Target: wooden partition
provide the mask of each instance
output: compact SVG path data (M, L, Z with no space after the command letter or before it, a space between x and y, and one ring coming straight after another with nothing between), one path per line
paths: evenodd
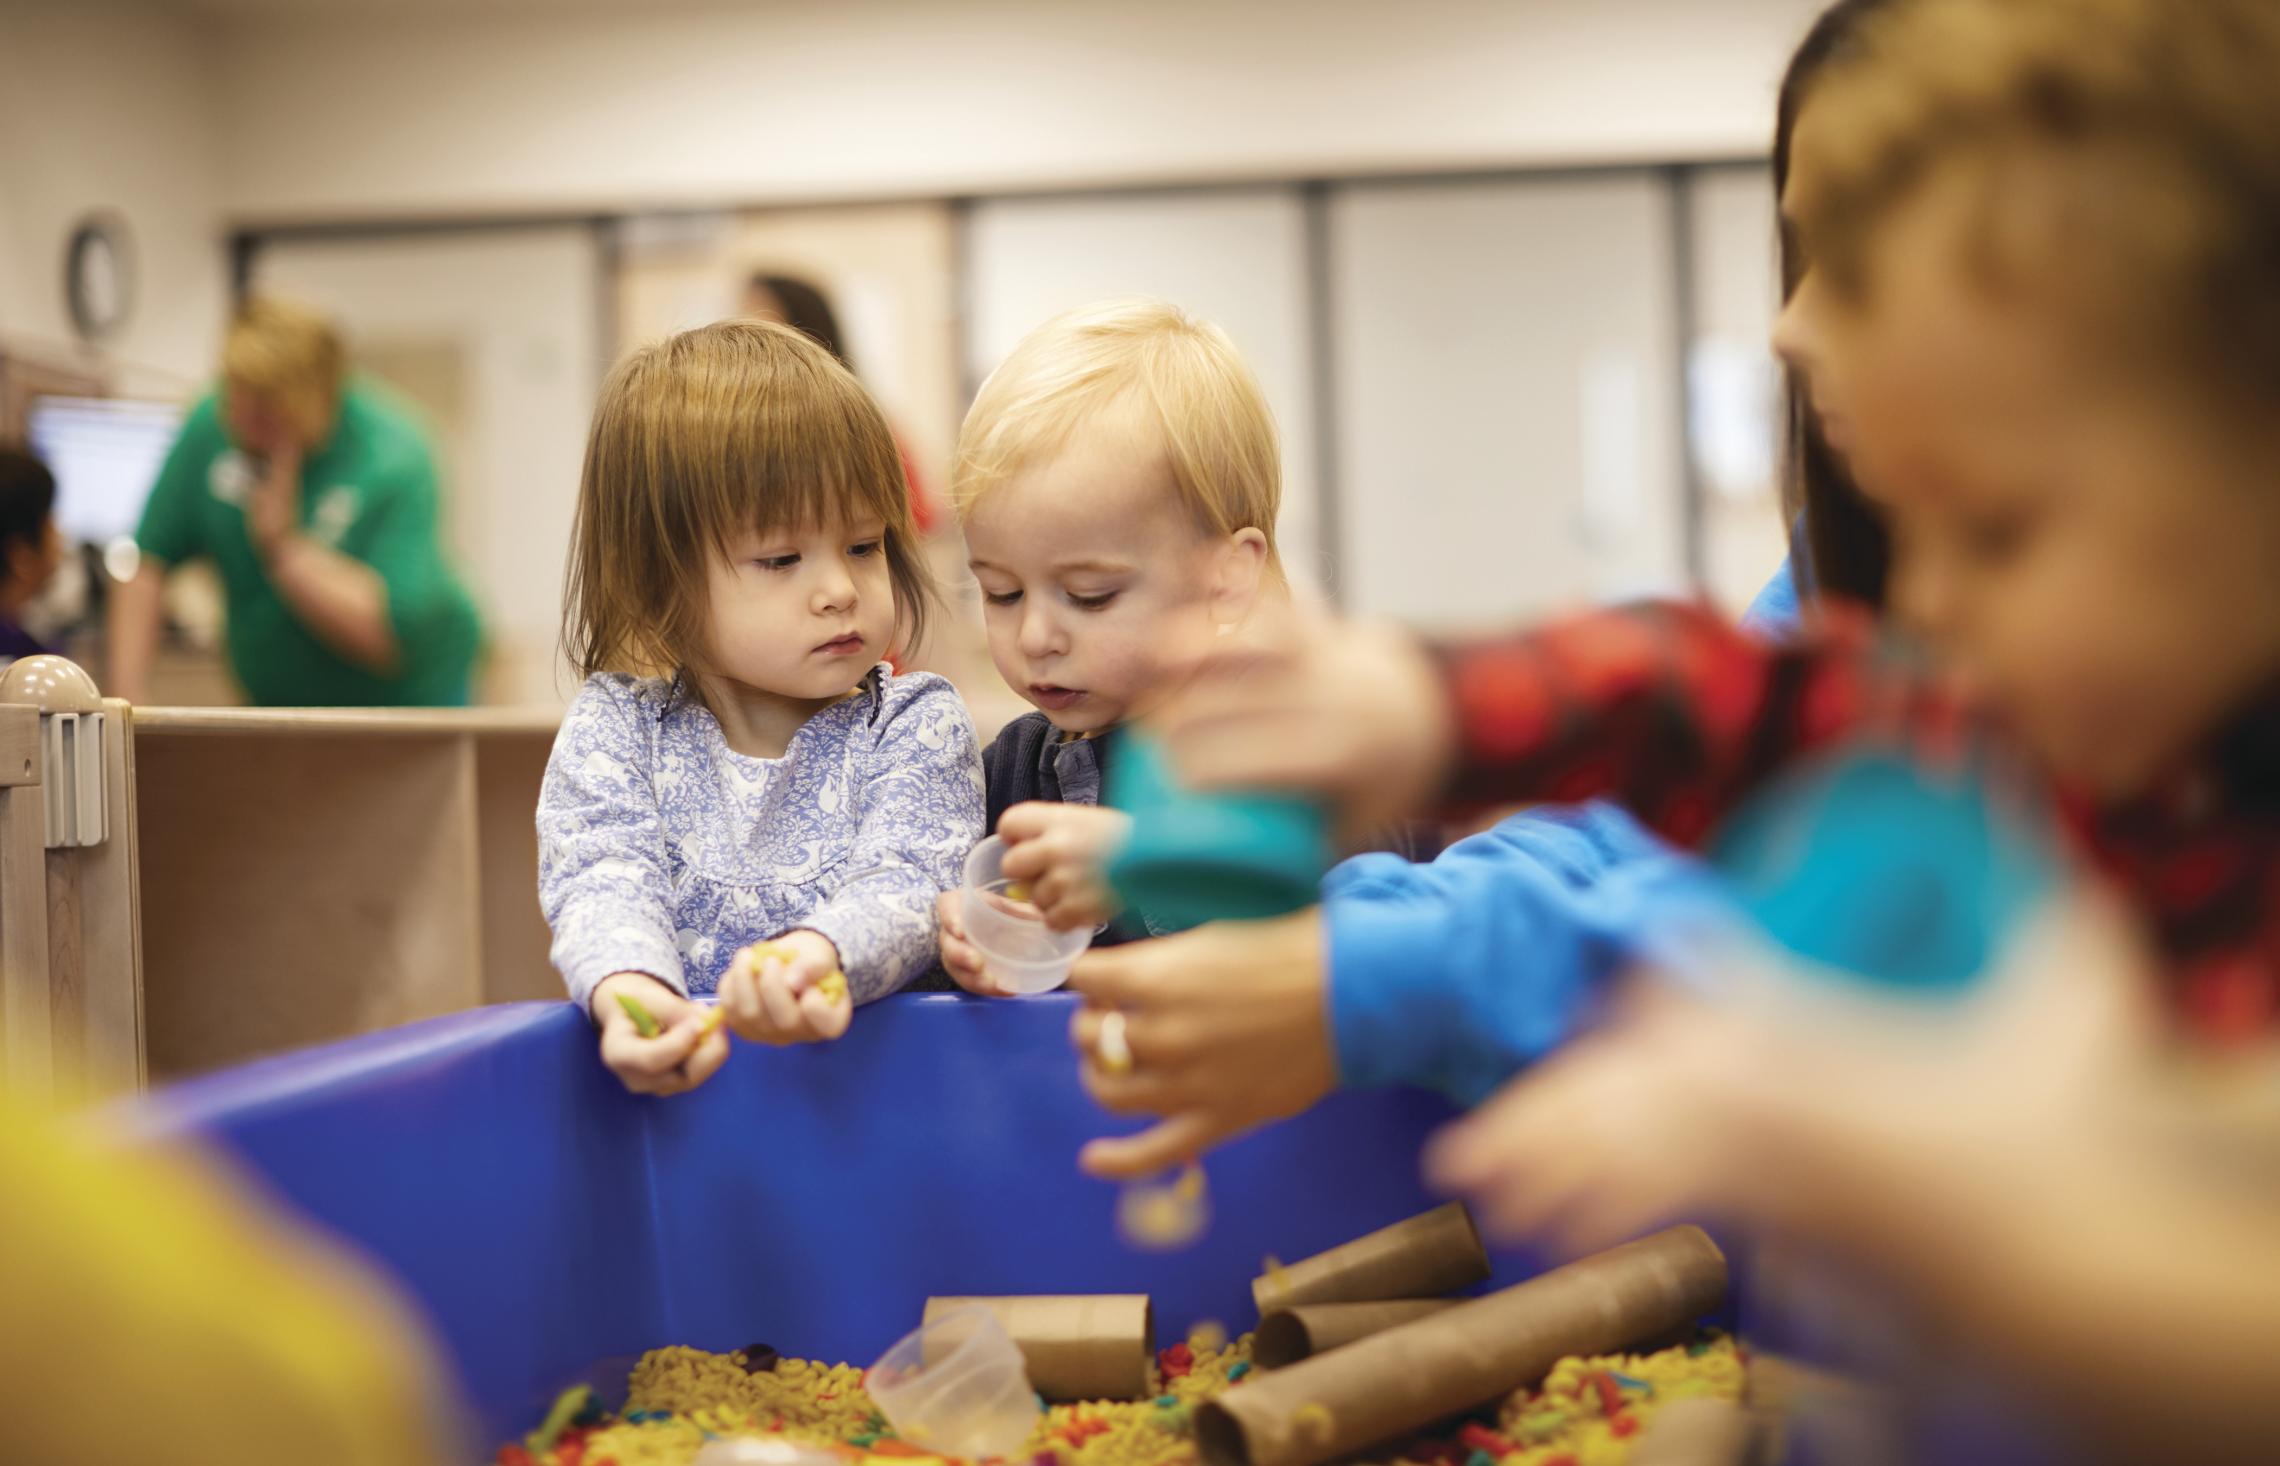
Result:
M536 898L535 804L558 718L549 711L135 709L132 722L139 828L147 1049L153 1079L178 1077L270 1053L493 1002L560 995Z
M31 657L0 672L0 1082L24 1096L76 1103L298 1047L496 1002L560 996L537 898L536 800L559 717L553 710L299 710L138 708L100 697L84 671L60 657Z

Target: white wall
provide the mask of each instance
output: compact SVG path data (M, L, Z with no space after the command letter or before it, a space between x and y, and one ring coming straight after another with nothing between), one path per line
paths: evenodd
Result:
M1682 481L1675 381L1677 335L1667 196L1659 180L1643 174L1541 181L1370 185L1335 191L1331 201L1331 299L1336 316L1341 568L1347 603L1356 610L1453 630L1563 608L1581 601L1671 592L1683 586Z
M172 7L94 0L8 0L0 5L0 342L18 351L106 367L122 393L180 396L193 390L211 370L226 309L226 270L212 45L204 26ZM86 210L116 208L127 220L137 257L136 304L121 335L93 358L75 348L63 287L63 257L72 228Z
M1327 583L1329 547L1322 542L1311 340L1307 315L1304 218L1297 190L1284 187L1200 192L1020 199L982 204L971 215L966 380L974 388L1039 324L1062 311L1111 297L1140 295L1166 298L1226 330L1256 374L1277 423L1283 467L1283 502L1276 533L1282 558L1294 581L1315 588Z
M264 7L222 23L225 200L241 219L606 207L982 191L1014 187L1751 153L1764 147L1777 71L1819 0L1349 0L1295 4L1184 0L778 0L734 6Z
M1753 167L1703 172L1691 184L1694 286L1698 333L1690 345L1690 428L1704 478L1703 545L1707 587L1718 602L1737 612L1762 588L1787 551L1779 478L1780 375L1769 345L1770 328L1781 303L1771 171Z

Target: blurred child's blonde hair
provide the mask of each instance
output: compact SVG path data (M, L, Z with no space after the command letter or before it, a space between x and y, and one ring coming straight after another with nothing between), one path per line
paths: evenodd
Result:
M575 519L564 619L565 654L581 677L608 671L660 677L705 666L708 567L727 556L736 535L878 519L885 527L884 547L905 646L920 639L935 591L918 549L900 450L877 404L830 352L798 331L773 323L730 320L683 333L633 352L614 369L603 387L589 436Z
M337 404L345 369L345 351L339 334L324 316L304 306L275 298L253 297L237 310L226 333L222 356L222 373L228 382L269 398L311 438L330 418Z
M2126 329L2130 348L2204 389L2270 409L2280 389L2280 4L2267 0L1913 0L1871 20L1861 55L1838 64L1817 97L1816 127L1829 186L1816 190L1803 219L1810 252L1839 288L1858 296L1872 289L1867 260L1883 219L1935 175L1971 190L1964 262L1985 286L2008 291L2056 286L2071 290L2068 305L2100 327Z
M1184 505L1202 530L1219 536L1254 527L1267 538L1267 567L1278 579L1282 574L1274 537L1281 495L1281 467L1276 427L1259 384L1223 330L1162 301L1118 299L1063 313L1029 334L985 382L964 420L951 482L952 505L962 520L993 488L1063 450L1075 434L1114 405L1133 403L1160 435L1164 457Z

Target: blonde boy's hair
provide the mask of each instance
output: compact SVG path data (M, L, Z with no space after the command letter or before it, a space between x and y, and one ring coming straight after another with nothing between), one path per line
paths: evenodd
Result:
M982 498L1014 476L1064 450L1072 437L1111 408L1131 404L1155 430L1182 502L1201 530L1222 536L1253 527L1267 538L1269 570L1281 574L1274 536L1281 495L1281 466L1276 427L1259 384L1224 331L1165 302L1118 299L1063 313L1029 334L986 381L965 418L951 482L952 505L962 521Z
M564 617L565 656L582 677L605 671L660 677L705 668L709 564L727 557L736 536L875 519L885 525L884 549L906 646L920 639L935 590L920 555L899 447L877 403L828 350L788 326L758 321L723 321L637 350L620 362L604 384L590 432L576 511Z
M1808 250L1839 288L1858 295L1874 287L1865 274L1883 220L1935 176L1969 191L1964 260L1984 284L2010 290L2071 286L2075 312L2128 331L2130 347L2205 388L2268 404L2280 389L2280 4L2267 0L1914 0L1872 20L1858 56L1838 63L1816 95L1816 128L1829 186L1816 190L1803 220Z
M326 317L306 307L279 299L258 297L247 300L236 312L226 334L222 356L222 373L230 383L274 399L303 429L313 429L329 418L338 399L345 370L345 350L340 336Z

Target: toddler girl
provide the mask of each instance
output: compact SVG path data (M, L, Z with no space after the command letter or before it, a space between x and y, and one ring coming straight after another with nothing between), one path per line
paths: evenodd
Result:
M893 675L881 662L898 637L916 638L933 591L919 557L896 443L876 404L827 351L788 327L726 321L635 352L606 382L590 435L574 534L565 629L568 658L585 680L557 739L538 807L541 895L558 969L601 1030L603 1059L635 1092L676 1093L703 1081L726 1056L726 1042L689 999L717 989L727 1027L747 1039L776 1044L837 1038L857 1004L896 992L935 960L935 898L954 885L982 823L981 769L972 724L950 684L930 674ZM620 996L656 1020L649 1036Z

